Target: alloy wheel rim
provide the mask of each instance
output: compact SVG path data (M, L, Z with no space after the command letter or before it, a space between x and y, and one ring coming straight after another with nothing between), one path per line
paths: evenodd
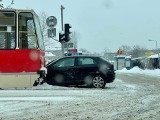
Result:
M102 77L98 76L94 78L93 81L93 86L97 88L99 88L103 87L104 83L104 79Z

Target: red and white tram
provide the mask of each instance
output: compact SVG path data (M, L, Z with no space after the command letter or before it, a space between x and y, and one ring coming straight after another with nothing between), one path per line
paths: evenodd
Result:
M43 68L45 64L44 56L45 54L43 40L38 17L34 11L32 10L27 10L7 9L0 9L0 88L19 87L32 87L35 82L40 75L36 73Z

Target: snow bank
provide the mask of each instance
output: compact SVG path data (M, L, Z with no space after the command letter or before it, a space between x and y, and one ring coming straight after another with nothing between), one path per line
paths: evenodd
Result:
M140 69L140 68L136 66L136 67L131 68L133 69L128 70L125 68L124 68L121 70L117 70L116 73L131 73L142 74L152 76L157 76L155 77L159 76L160 78L160 69L151 70L145 69L147 70Z
M78 100L78 98L74 97L65 97L61 96L51 97L45 97L47 96L43 97L30 97L26 96L28 97L1 97L0 101L60 101L58 102L63 101L61 102L67 101L71 101Z
M50 85L46 83L44 83L44 84L32 87L33 88L29 88L27 89L38 90L52 90L55 89L53 90L57 89L66 90L64 89L69 89L69 87L55 86Z

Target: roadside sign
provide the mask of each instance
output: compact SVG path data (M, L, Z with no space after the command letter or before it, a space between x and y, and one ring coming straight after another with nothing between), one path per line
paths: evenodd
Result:
M68 48L71 49L72 48L73 50L74 46L74 45L71 41L70 43L66 43L64 44L64 48Z
M56 35L56 28L50 28L52 29L48 29L48 37L51 38L55 37Z
M155 54L152 52L145 52L145 56L150 56Z
M49 16L46 20L46 23L48 27L55 27L57 24L57 18L53 16Z
M68 48L73 48L74 47L73 43L68 43Z

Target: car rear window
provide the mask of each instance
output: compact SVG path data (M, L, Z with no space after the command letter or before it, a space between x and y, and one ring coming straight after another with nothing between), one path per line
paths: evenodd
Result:
M92 58L86 58L82 57L84 58L78 58L78 65L93 65L98 63Z

